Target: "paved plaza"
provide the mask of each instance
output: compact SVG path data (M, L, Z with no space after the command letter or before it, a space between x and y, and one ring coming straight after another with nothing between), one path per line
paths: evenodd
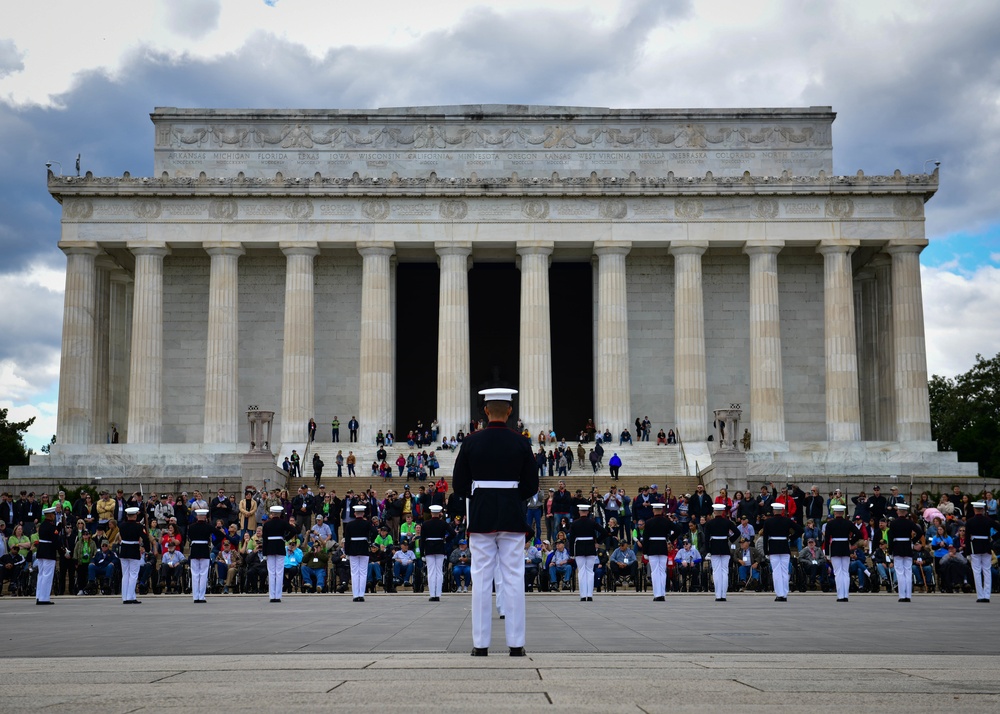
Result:
M580 603L574 594L528 595L527 658L508 658L503 636L503 622L495 618L490 658L471 659L470 596L446 595L440 603L429 603L424 595L369 595L365 604L353 603L348 596L287 596L280 606L258 596L214 596L203 606L179 596L147 597L141 606L123 606L114 598L59 597L52 608L38 609L30 599L3 599L0 604L5 672L34 686L4 689L0 711L40 710L91 711L99 700L103 711L124 713L190 706L230 712L250 706L259 711L364 708L444 711L485 707L490 711L679 711L699 709L800 710L989 711L1000 705L1000 649L996 613L1000 603L976 604L973 596L919 595L907 606L891 595L854 596L848 605L818 594L792 595L788 603L773 603L773 595L733 594L727 603L715 603L709 595L669 595L666 603L653 603L649 594L597 594L593 603Z

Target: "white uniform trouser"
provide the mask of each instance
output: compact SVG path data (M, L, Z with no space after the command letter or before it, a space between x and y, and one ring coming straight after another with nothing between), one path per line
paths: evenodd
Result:
M496 565L494 571L495 606L499 615L505 617L504 604L503 573L500 567L499 552L498 552Z
M282 595L284 570L284 555L266 555L267 564L270 599L281 599Z
M711 559L713 574L713 580L715 587L715 594L716 598L726 598L728 592L730 555L718 555L712 554Z
M131 601L136 599L136 590L139 571L141 563L141 559L121 558L120 560L122 571L122 580L121 593L123 602Z
M849 596L850 582L849 569L850 557L842 556L834 556L830 558L834 575L837 594L837 599L847 599Z
M894 566L897 578L898 595L900 599L907 598L911 598L912 594L913 573L912 572L912 557L906 557L896 556L894 559Z
M428 578L428 585L430 597L440 597L442 593L443 581L443 564L445 556L442 554L424 556L427 562ZM352 565L352 574L353 572L353 563Z
M666 589L667 567L668 555L648 555L651 576L652 589L654 597L658 597L665 596Z
M36 588L36 600L44 602L49 601L51 597L51 593L56 561L45 559L37 559L38 572Z
M990 553L984 554L972 554L970 558L977 594L977 599L990 599L992 583L991 572L991 562Z
M207 587L208 571L210 563L209 559L205 558L199 558L195 559L190 559L190 565L192 577L192 594L195 601L205 599Z
M524 563L523 553L525 537L523 533L498 532L486 534L474 533L468 534L471 554L473 644L478 648L488 648L491 640L492 619L491 614L492 587L495 579L499 580L497 587L503 590L503 604L505 612L505 628L507 647L523 647L525 643L525 620ZM502 570L502 575L497 579L495 575L496 570Z
M789 573L788 571L790 558L790 554L772 554L768 556L772 572L772 580L776 597L787 597L789 590Z
M580 597L592 597L594 590L594 581L595 577L594 570L595 563L597 559L596 556L576 556L577 572L578 576Z
M349 558L351 574L352 592L354 597L364 597L367 581L367 572L369 560L368 555L358 556L351 555Z

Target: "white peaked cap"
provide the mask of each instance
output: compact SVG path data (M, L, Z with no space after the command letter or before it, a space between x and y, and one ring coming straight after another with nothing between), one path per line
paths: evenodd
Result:
M506 388L492 388L490 389L479 390L478 394L484 396L484 401L502 401L511 402L513 395L518 393L517 390Z
M353 511L358 512L363 512L366 510L366 506L362 505L357 505L353 506Z
M269 512L274 513L282 513L284 510L282 506L278 505L274 505L269 508Z
M845 512L847 509L846 505L842 505L839 504L831 506L831 510L835 512Z
M725 510L726 509L726 505L722 503L717 503L712 505L712 507L714 511L720 512Z
M665 504L657 502L654 502L649 505L654 509L663 509L665 506Z
M897 511L901 510L905 511L909 510L910 506L908 504L902 503L896 503L895 507Z
M443 507L439 505L430 505L429 510L433 513L439 513L443 511Z
M784 504L779 502L774 502L776 503L771 504L772 509L775 510L782 510L786 509Z
M195 514L201 516L207 516L209 513L209 509L195 509Z
M139 513L140 509L137 507L130 507L125 509L125 513L128 515L135 515Z

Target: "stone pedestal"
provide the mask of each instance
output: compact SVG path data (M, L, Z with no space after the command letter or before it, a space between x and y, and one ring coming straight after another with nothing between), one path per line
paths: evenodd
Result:
M708 247L707 243L672 245L669 251L674 258L675 297L674 314L675 419L676 429L685 443L705 440L708 426L706 356L704 328L704 304L701 259Z
M276 468L274 457L271 448L272 429L274 412L255 409L251 409L246 412L249 430L249 450L240 458L240 473L244 485L253 484L259 486L265 484L271 487L285 487L287 479L281 477Z
M135 291L133 308L128 425L128 441L132 444L160 444L162 439L163 290L163 259L169 252L167 246L143 245L129 245L135 257Z
M750 412L751 430L754 438L769 442L784 442L785 436L784 393L783 389L777 256L784 243L764 244L748 244L744 249L750 259Z
M740 431L740 425L742 410L740 405L732 405L727 409L720 409L714 410L714 439L717 445L717 451L743 450L740 439L743 435Z
M97 274L95 258L101 252L95 244L61 246L67 257L57 422L57 437L60 444L87 444L93 441L95 350L95 307Z
M547 432L553 428L552 357L552 344L550 322L549 283L549 264L554 245L552 242L522 242L517 245L521 274L520 307L520 344L518 416L533 435L543 430Z
M203 443L233 443L237 442L238 392L238 308L239 298L238 259L245 252L241 244L206 244L205 248L211 258L206 366Z
M314 340L314 258L319 252L316 243L283 243L279 246L286 257L286 273L283 350L281 429L280 436L283 444L297 444L306 442L308 420L314 416L315 371Z
M931 440L926 351L919 255L927 241L922 239L911 243L890 243L887 251L892 257L892 278L893 336L895 380L897 439L902 442Z
M363 259L362 276L360 354L359 444L371 446L379 429L385 430L393 426L395 376L393 371L394 331L392 320L390 259L394 252L394 244L390 243L368 243L359 245L358 250Z
M861 435L856 333L851 255L858 245L857 241L823 241L817 251L824 255L825 379L827 441L860 441Z
M596 358L597 367L596 384L596 426L602 430L607 428L616 435L631 424L630 412L631 392L628 341L628 307L626 273L626 257L631 250L631 243L597 241L594 245L594 252L598 257L597 335Z
M471 383L470 369L468 272L471 243L435 244L440 264L439 312L438 321L437 416L440 433L450 435L467 428L470 417L469 411Z

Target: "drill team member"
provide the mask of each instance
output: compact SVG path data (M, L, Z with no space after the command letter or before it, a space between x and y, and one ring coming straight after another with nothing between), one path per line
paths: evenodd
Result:
M785 505L777 501L770 505L774 514L763 523L762 533L765 555L767 555L771 566L775 595L775 601L786 602L789 590L789 574L790 548L789 537L798 538L803 532L801 527L792 519L784 515Z
M60 537L55 522L55 507L42 509L42 520L38 528L37 551L36 555L38 570L36 589L36 605L51 605L51 593Z
M725 602L728 590L730 555L730 542L736 540L740 537L740 533L735 524L725 516L726 507L725 503L717 503L712 505L714 516L705 526L705 533L709 540L708 546L712 565L716 599L717 602Z
M986 515L986 501L976 501L971 504L976 515L966 521L966 531L967 537L964 550L971 563L977 594L977 603L988 603L990 599L992 583L991 570L991 528L1000 532L1000 522Z
M207 520L209 509L195 509L196 520L188 529L188 536L190 540L190 553L189 557L192 577L192 594L194 603L205 603L208 574L212 546L211 542L212 536L218 537L221 546L221 541L227 537L226 532L211 525Z
M428 508L432 517L422 524L420 539L420 550L427 562L428 576L429 602L436 602L440 601L443 584L443 563L446 556L446 541L448 533L448 526L442 518L443 507L439 505L432 505Z
M904 503L895 503L897 517L893 519L888 528L889 550L893 557L895 570L897 578L897 588L900 602L911 602L913 576L912 567L912 541L922 538L924 533L921 527L909 519L909 505Z
M850 579L849 573L850 557L850 550L860 537L859 531L844 516L846 505L837 504L830 507L834 515L834 520L827 522L825 533L826 537L825 548L832 565L837 593L837 602L848 602Z
M648 558L654 601L665 601L668 549L668 539L672 536L673 527L670 521L663 516L665 504L660 502L654 502L650 504L653 511L653 517L646 521L642 537L642 553Z
M576 562L578 576L581 601L593 601L594 579L594 568L597 557L597 542L603 535L597 523L589 516L590 504L578 504L580 517L572 522L568 536L570 551Z
M263 547L267 562L268 578L270 599L270 603L280 603L282 596L286 541L297 536L296 530L282 517L284 510L282 506L275 505L270 507L269 512L270 517L264 524L262 530L264 541Z
M150 541L148 533L144 525L137 520L140 510L136 505L125 509L126 520L120 524L119 529L121 539L119 556L122 570L122 581L121 592L123 604L141 604L136 595L136 589L139 572L143 562L140 546L145 546L146 550L150 551Z
M365 518L366 506L362 505L356 505L352 507L354 519L343 525L344 541L344 551L348 555L350 566L353 597L353 602L364 602L364 596L366 589L369 558L369 545L372 538L371 532L372 528L370 522Z
M523 544L527 532L526 501L538 490L538 470L528 441L505 424L512 413L512 396L517 391L509 389L487 389L479 392L485 399L484 411L489 421L486 427L467 436L454 464L453 491L458 497L471 499L467 529L470 543L473 590L472 601L473 656L487 656L491 638L491 586L495 579L500 583L505 619L505 634L511 656L525 656L525 609ZM494 575L498 567L503 573L498 579Z

